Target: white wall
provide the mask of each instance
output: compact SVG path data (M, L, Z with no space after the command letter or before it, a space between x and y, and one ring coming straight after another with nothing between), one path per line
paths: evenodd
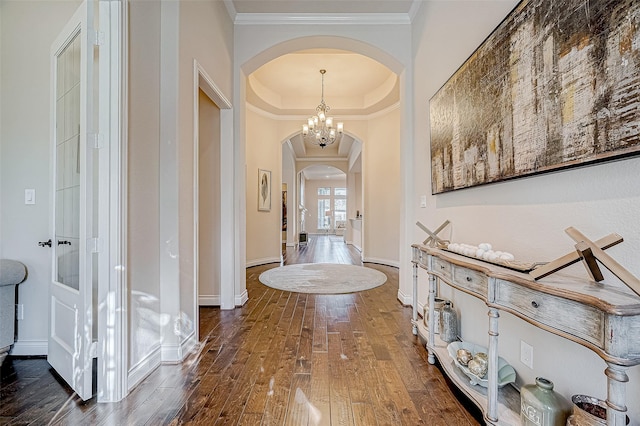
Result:
M130 367L134 369L130 384L163 359L167 361L179 361L194 338L197 290L194 284L194 97L194 58L228 100L232 97L231 56L233 40L233 29L224 5L219 2L161 2L131 1L130 6L130 33L129 202L129 287L131 291L130 332Z
M161 318L160 301L160 266L159 261L160 233L159 211L160 203L160 163L159 159L160 125L160 5L135 1L130 3L129 12L130 25L129 40L129 68L128 201L128 256L127 263L129 298L129 369L134 368L149 357L155 355L156 359L149 362L157 364L159 360Z
M634 217L640 209L640 187L637 183L640 157L462 190L433 196L430 189L430 175L428 118L428 101L447 79L503 19L517 1L459 1L455 2L425 2L414 25L414 102L415 124L413 131L415 155L413 164L415 188L412 201L405 207L412 209L415 218L433 229L447 218L453 223L453 241L472 243L488 241L503 250L513 252L518 259L537 261L551 260L573 250L573 242L562 230L573 225L589 237L598 238L613 232L621 234L626 242L607 251L635 275L640 276L637 254L640 250L640 222ZM600 358L578 345L539 330L507 314L500 314L500 352L517 370L519 383L532 383L537 375L554 381L556 390L568 397L574 394L586 394L606 399L605 364ZM487 308L473 298L457 293L453 298L462 314L462 338L487 345ZM632 423L637 425L640 418L640 366L630 369L627 402ZM519 362L520 339L534 346L534 369L530 369ZM426 301L426 276L421 278L420 301ZM414 242L421 242L426 236L415 227ZM418 205L420 195L427 195L427 208L421 209ZM584 275L580 265L571 271Z
M363 168L364 190L362 196L363 253L364 261L399 266L400 242L400 223L402 199L400 153L400 110L396 108L381 115L369 120L368 139L364 142L363 151Z
M246 252L247 266L276 262L280 262L281 254L281 199L282 165L281 142L283 138L278 130L278 122L255 112L247 109L246 133L247 137L246 164ZM271 211L258 211L258 169L271 170Z
M28 267L28 279L18 286L18 302L24 304L24 319L17 322L17 339L12 354L35 355L46 354L48 329L48 286L51 275L51 249L39 247L37 242L50 239L50 113L51 109L50 90L50 49L53 42L79 5L79 1L3 1L0 7L0 85L2 92L0 99L0 209L2 213L0 220L0 256L21 261ZM28 187L36 190L36 205L24 205L24 191Z

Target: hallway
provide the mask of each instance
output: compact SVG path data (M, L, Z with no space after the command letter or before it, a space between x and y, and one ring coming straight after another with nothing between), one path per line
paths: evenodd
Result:
M161 365L122 402L111 404L81 403L72 395L55 381L42 360L14 360L3 367L2 391L0 402L0 424L63 424L68 425L173 424L312 425L478 425L452 394L438 368L427 364L425 350L411 333L409 308L401 306L396 299L398 271L392 267L366 264L388 275L387 283L375 289L359 293L335 295L318 295L290 293L269 288L258 282L259 273L278 265L270 264L247 269L248 304L231 312L207 307L200 308L201 349L181 365ZM359 263L359 252L343 243L340 237L312 235L307 247L287 249L287 263L324 262ZM29 370L40 370L41 379L28 381ZM7 379L6 372L11 370L16 373Z

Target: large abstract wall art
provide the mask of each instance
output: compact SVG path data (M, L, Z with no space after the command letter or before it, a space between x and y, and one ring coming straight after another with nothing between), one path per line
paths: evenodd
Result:
M627 156L640 152L640 0L523 0L430 100L432 190L434 194L558 169Z

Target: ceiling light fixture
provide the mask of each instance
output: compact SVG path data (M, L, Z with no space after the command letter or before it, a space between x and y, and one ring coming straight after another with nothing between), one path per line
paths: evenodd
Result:
M302 132L304 140L308 142L319 146L323 149L325 146L333 144L335 141L340 139L343 133L343 122L338 122L335 128L334 126L333 117L326 116L331 108L324 102L324 75L327 71L321 68L322 83L321 102L316 108L316 115L309 118L307 124L304 123Z

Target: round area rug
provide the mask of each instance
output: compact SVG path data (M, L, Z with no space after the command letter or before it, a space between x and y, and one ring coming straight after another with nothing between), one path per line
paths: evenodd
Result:
M270 287L281 290L303 293L313 293L328 294L349 293L371 289L379 286L386 282L387 278L385 274L374 269L355 265L319 263L320 264L299 264L283 266L265 271L259 277L260 282Z

